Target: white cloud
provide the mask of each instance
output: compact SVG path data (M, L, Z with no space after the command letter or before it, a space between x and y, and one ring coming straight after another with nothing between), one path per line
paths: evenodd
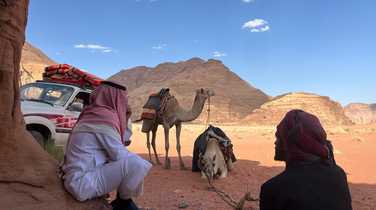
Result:
M112 52L112 50L110 49L106 49L101 52L106 53Z
M250 3L256 1L254 0L241 0L245 3Z
M159 44L157 45L152 47L152 49L157 50L161 50L166 49L164 48L168 45L166 44Z
M223 52L215 51L213 53L213 57L223 57L227 56L227 54Z
M148 0L148 2L152 3L158 1L156 0ZM143 0L136 0L136 2L141 2Z
M75 47L74 48L86 49L90 49L92 53L93 52L97 52L98 51L104 53L108 53L114 51L109 47L108 47L96 44L77 44L73 46Z
M271 29L268 22L262 19L253 19L255 20L251 20L243 24L242 29L247 29L251 31L252 32L265 32Z

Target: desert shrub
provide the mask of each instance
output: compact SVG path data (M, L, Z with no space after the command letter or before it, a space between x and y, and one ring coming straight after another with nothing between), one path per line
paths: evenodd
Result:
M63 160L64 156L64 146L60 145L55 145L55 141L53 140L46 142L44 149L46 151L57 160L59 161Z

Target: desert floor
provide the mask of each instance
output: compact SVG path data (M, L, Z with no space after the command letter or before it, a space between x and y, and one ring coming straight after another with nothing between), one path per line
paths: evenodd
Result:
M229 194L237 201L248 189L254 197L258 197L261 184L268 179L281 172L285 164L273 161L274 151L274 127L270 126L220 126L232 140L234 145L234 152L239 160L235 165L234 169L227 178L215 181L215 185ZM173 128L170 132L170 153L172 169L168 170L159 165L155 165L146 179L144 195L136 200L140 206L161 210L179 209L179 204L185 203L189 206L185 209L199 210L222 209L231 209L215 192L209 191L207 181L201 178L199 173L194 173L189 170L184 171L180 170L176 150L175 131ZM353 201L353 208L359 210L376 209L376 164L372 161L376 159L376 126L354 126L350 127L340 127L326 128L328 135L335 148L335 157L338 164L347 172ZM182 144L182 154L187 167L191 168L193 145L197 136L206 129L206 125L183 125L181 140ZM135 124L133 128L134 133L129 150L140 154L147 159L146 137L140 130L140 124ZM164 135L160 126L157 138L157 149L160 159L163 165L165 152L164 145ZM246 205L248 209L258 209L258 202L251 202Z

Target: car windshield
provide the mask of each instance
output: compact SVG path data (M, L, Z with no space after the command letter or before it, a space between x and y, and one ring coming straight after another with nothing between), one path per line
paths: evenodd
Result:
M71 87L66 86L57 84L43 83L32 83L26 85L21 88L21 100L26 100L43 102L48 104L55 105L64 106L75 90Z

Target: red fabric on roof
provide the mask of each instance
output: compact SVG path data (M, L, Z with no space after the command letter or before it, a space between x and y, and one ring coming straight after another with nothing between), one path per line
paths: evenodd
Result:
M95 89L103 81L102 79L94 75L79 69L68 64L57 64L55 65L47 66L44 73L43 74L43 80L47 81L76 85L84 88Z

